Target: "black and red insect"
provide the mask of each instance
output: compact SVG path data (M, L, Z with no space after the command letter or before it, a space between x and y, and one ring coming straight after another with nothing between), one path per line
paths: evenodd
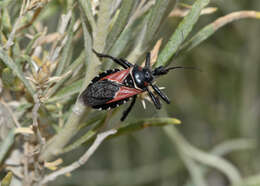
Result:
M154 79L158 76L165 75L171 70L178 68L186 68L181 66L167 68L160 66L152 70L150 66L150 53L147 53L146 57L145 66L143 67L131 63L124 59L120 58L118 59L106 54L99 53L94 50L93 51L98 57L103 58L107 58L111 59L116 63L124 68L123 70L115 69L108 70L100 74L94 78L86 89L81 93L81 98L86 106L89 106L95 109L106 110L114 108L125 103L133 98L131 103L129 107L123 112L123 116L121 118L121 122L125 119L131 110L135 103L138 94L142 93L147 91L149 96L157 109L161 109L161 104L158 96L160 96L165 102L169 104L170 102L169 98L154 84ZM150 87L155 91L153 92L149 89Z

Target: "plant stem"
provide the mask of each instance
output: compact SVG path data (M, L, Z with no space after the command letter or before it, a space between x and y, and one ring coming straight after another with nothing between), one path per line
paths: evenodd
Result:
M67 122L63 129L49 141L43 150L42 155L41 153L40 159L47 161L54 157L55 155L60 153L62 149L76 133L78 130L77 131L79 121L82 115L88 111L88 110L85 112L84 113L85 107L79 100L74 106Z

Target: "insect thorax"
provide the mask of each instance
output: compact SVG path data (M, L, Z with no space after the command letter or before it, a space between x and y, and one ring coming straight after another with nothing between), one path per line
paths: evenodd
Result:
M125 79L123 82L124 85L131 88L135 88L135 85L132 77L130 73Z

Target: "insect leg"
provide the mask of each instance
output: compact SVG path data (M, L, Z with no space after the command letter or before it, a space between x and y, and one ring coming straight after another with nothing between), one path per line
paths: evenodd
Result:
M118 59L118 60L125 64L129 67L133 66L133 64L132 64L125 59L121 58Z
M136 101L136 96L137 98L136 94L134 97L133 95L133 99L130 105L123 113L123 115L120 120L123 121L124 121L127 116L130 112L134 105Z
M133 66L133 65L125 60L121 59L113 58L115 57L105 54L99 53L93 49L92 48L93 52L98 56L96 57L104 58L102 57L112 59L114 62L120 65L124 68L126 69L132 66Z
M148 68L149 70L150 66L150 57L151 55L149 51L146 56L145 67L146 68Z
M151 85L154 90L166 103L170 104L170 100L169 99L158 87L158 86L151 84Z
M148 92L148 93L156 108L157 109L161 109L161 104L159 99L157 98L159 97L155 97L155 95L150 91L148 87L144 89Z

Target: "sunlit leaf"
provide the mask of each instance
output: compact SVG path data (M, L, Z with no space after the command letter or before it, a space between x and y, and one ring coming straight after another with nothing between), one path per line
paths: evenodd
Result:
M190 11L187 16L186 15L174 32L170 39L159 55L159 56L156 63L155 64L156 67L160 66L164 66L168 64L169 64L171 58L173 57L177 50L191 31L193 27L198 20L201 12L204 7L208 5L209 1L210 0L197 0L193 5Z

